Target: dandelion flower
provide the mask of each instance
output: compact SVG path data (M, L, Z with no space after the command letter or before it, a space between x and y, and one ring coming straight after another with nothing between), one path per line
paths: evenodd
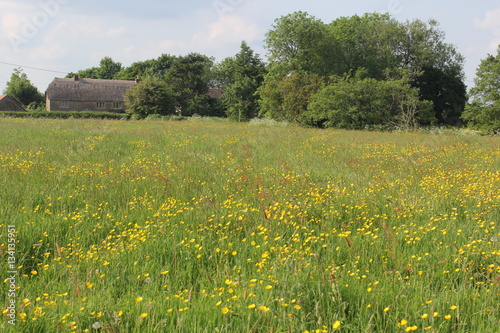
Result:
M140 316L142 318L146 318L148 314L146 313L141 313Z
M333 325L333 329L336 329L341 326L341 323L338 319Z
M221 314L226 314L230 312L228 311L230 311L228 307L223 307L221 311L223 313Z

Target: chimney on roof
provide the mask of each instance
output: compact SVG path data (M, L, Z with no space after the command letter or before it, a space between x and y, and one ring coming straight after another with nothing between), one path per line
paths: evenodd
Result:
M141 81L139 77L139 75L137 75L135 79L135 82L138 83Z
M78 74L75 74L73 78L74 78L74 81L78 81L79 79L79 78Z

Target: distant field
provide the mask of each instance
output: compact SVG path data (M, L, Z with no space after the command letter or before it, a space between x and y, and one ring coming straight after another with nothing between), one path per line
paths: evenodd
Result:
M0 296L4 312L0 327L1 332L408 332L499 332L500 319L500 138L490 137L385 133L306 129L290 126L272 126L196 120L180 122L18 119L0 118L0 238L4 284ZM9 323L9 313L16 313L15 327ZM14 243L16 254L7 252Z

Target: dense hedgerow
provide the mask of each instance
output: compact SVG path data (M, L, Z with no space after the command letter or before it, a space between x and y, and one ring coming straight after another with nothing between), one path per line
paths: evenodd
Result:
M4 111L0 111L0 117L27 118L38 118L61 119L109 119L122 120L129 119L130 116L128 114L120 113L106 112L84 111L61 111L39 112L26 112Z

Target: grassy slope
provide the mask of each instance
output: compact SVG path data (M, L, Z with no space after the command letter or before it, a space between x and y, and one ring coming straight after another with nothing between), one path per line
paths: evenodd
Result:
M129 122L111 121L0 119L0 241L6 250L7 225L16 225L19 270L17 299L17 332L97 332L93 327L118 332L302 332L307 331L380 332L428 331L435 332L494 332L500 326L500 235L497 226L500 216L500 153L499 138L322 130L216 122ZM13 329L3 320L0 329ZM8 302L6 293L0 294L0 301Z

